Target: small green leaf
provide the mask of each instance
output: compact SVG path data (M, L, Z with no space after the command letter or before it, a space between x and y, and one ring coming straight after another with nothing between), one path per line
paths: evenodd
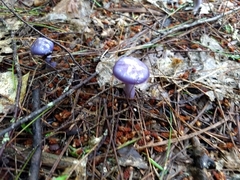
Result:
M233 32L233 28L230 24L226 24L228 25L225 25L225 28L224 26L226 33L231 34Z
M67 175L61 175L63 176L55 177L54 176L53 180L66 180L67 179Z
M30 126L25 124L27 123L23 123L21 126L26 132L32 134L32 131L30 127L28 127Z

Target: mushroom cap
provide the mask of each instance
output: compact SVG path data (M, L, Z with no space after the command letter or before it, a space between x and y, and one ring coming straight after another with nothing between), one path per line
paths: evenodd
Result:
M45 38L41 37L40 37L36 39L32 45L30 50L32 55L38 55L42 56L51 54L53 50L54 44L53 42Z
M148 79L149 75L149 70L148 68L143 62L136 58L132 57L121 57L115 64L113 68L113 72L114 76L123 82L129 84L140 84L144 82Z

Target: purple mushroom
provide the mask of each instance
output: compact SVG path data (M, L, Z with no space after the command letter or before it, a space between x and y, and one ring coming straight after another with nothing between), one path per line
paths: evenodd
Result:
M51 54L53 50L54 45L53 42L45 38L41 37L40 37L36 39L32 45L30 50L31 52L31 54L35 55L46 56Z
M115 64L113 68L113 73L115 77L122 81L125 85L124 91L125 91L127 97L132 99L135 95L135 87L133 87L137 84L140 84L146 81L149 77L149 70L148 68L143 62L136 58L132 57L121 57Z
M45 61L50 64L50 66L54 67L55 69L56 65L56 62L51 62L51 56L48 56L53 53L54 44L53 42L45 38L41 37L40 37L36 39L32 45L30 49L32 55L36 55L43 56L44 59L45 57Z

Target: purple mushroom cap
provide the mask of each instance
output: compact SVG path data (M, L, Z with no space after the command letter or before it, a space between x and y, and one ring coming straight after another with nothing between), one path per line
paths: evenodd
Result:
M53 42L45 38L41 37L40 37L36 39L32 45L30 50L32 55L38 55L43 56L51 54L53 50L54 44Z
M120 80L124 83L125 83L125 92L128 98L134 98L135 92L135 90L134 85L143 83L144 82L149 78L149 70L148 68L143 62L136 58L132 57L121 57L115 64L113 68L113 72L114 76Z

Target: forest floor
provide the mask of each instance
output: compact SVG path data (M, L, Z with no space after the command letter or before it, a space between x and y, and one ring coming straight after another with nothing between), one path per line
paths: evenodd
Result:
M194 6L192 0L127 0L123 1L113 0L30 0L26 1L0 0L0 7L0 115L0 173L1 179L48 179L63 180L67 179L136 180L160 179L209 180L240 179L240 22L240 2L236 0L215 0L203 1L199 10L193 12ZM136 86L136 93L133 99L126 98L122 83L113 76L112 69L116 61L122 56L131 56L137 58L147 65L151 75L145 83ZM41 56L35 55L31 49L33 44L40 36L54 42L53 52Z

